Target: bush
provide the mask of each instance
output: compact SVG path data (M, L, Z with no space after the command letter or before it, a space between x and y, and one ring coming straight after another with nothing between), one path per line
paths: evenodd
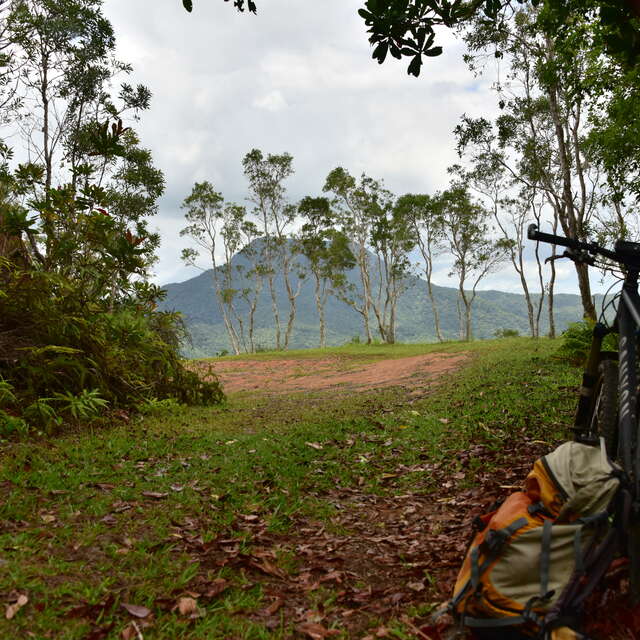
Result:
M74 282L61 276L43 271L25 270L6 265L0 272L0 288L5 294L0 301L0 402L23 407L22 418L49 432L63 422L89 421L109 409L133 411L150 399L167 400L189 404L211 404L221 402L224 396L216 377L211 377L206 381L185 368L179 354L179 345L185 331L180 317L174 313L155 311L152 296L128 297L115 304L83 299L81 288L74 286Z
M563 341L558 353L563 357L576 366L581 366L585 364L590 350L594 325L592 321L583 320L583 321L572 323L562 334ZM606 336L603 342L603 350L617 351L617 334L611 334Z
M519 337L520 335L519 331L514 329L508 329L500 328L493 333L496 338L504 338Z
M0 409L0 437L4 437L16 435L25 435L28 431L28 425L23 419L13 416Z

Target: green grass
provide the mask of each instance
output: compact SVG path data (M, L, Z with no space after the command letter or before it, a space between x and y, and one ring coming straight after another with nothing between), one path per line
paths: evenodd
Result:
M208 566L175 541L192 525L206 543L222 531L237 537L242 548L251 549L251 538L234 525L240 518L257 516L276 534L285 534L302 518L314 518L330 526L336 508L325 497L337 485L379 494L401 494L411 486L427 493L438 489L426 473L395 471L424 460L443 463L455 474L462 470L456 453L479 441L496 452L523 433L553 443L565 433L571 417L579 371L552 357L559 344L547 340L509 339L468 344L372 346L353 346L319 351L289 352L284 356L297 359L334 355L362 359L396 358L438 351L473 350L474 357L465 369L446 376L429 397L411 401L404 390L396 388L385 392L333 395L326 393L270 397L234 394L223 407L179 410L90 433L71 433L53 440L4 441L0 448L0 592L6 602L12 590L29 593L29 603L11 620L0 619L0 637L81 639L93 629L115 623L109 637L117 637L131 617L118 605L123 602L150 607L155 615L154 626L144 630L144 638L286 638L291 632L289 621L272 630L251 619L251 613L266 606L260 583L251 585L242 571ZM202 604L203 617L188 621L158 602L175 599L201 581L224 577L232 586L220 596ZM97 627L83 618L68 617L68 612L83 603L94 605L107 602L98 608ZM296 558L284 552L274 560L286 573L296 571ZM474 460L463 471L466 483L474 483ZM261 358L284 357L280 354L257 354ZM166 494L158 499L143 492ZM333 595L324 595L330 608Z
M201 362L210 362L241 360L259 360L264 361L282 359L294 359L301 360L328 357L362 362L386 359L395 359L431 353L454 352L466 351L470 348L475 349L482 349L483 342L467 343L456 341L449 341L441 343L411 344L400 343L393 345L375 343L370 345L362 344L347 344L339 347L319 348L284 351L275 351L261 352L254 354L243 354L236 356L231 355L202 359ZM487 345L497 341L486 341Z

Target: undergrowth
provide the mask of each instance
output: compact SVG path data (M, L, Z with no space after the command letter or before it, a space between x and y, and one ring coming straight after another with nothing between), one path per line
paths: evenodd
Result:
M442 378L428 396L416 399L400 388L355 394L231 395L225 405L209 408L189 408L151 403L148 417L92 433L67 434L53 441L3 442L0 457L0 546L5 549L0 576L0 594L27 593L30 601L12 620L0 619L0 636L81 639L108 627L115 638L133 618L119 605L129 602L152 610L152 626L144 630L144 638L287 638L293 633L291 622L283 619L278 629L262 626L257 613L268 606L261 577L241 570L207 566L206 554L196 559L178 543L187 534L199 537L205 545L221 536L239 541L241 553L252 553L252 541L237 524L258 519L279 536L295 535L302 522L317 522L331 532L337 511L346 509L333 497L337 488L359 491L362 495L401 496L409 492L439 499L442 487L417 466L426 462L441 465L459 491L473 485L480 464L484 473L512 462L500 452L526 439L552 445L568 435L579 372L554 356L559 343L547 340L509 339L466 345L473 353L468 367ZM221 595L201 606L201 615L187 620L167 604L205 580L222 580L230 586ZM297 570L298 559L286 553L275 553L274 563L286 574ZM99 619L69 616L69 610L102 603ZM467 453L478 444L495 453L482 461ZM335 592L328 590L321 601L326 611L334 607ZM410 637L396 621L397 637ZM413 345L412 353L433 349Z

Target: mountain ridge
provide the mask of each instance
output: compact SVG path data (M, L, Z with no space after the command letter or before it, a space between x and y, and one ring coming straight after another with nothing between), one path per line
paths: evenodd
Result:
M183 352L188 357L205 357L231 350L221 314L214 292L212 274L210 269L184 281L163 285L167 295L158 305L160 310L178 311L183 315L186 327L191 332L191 343L184 343ZM530 332L524 295L492 289L477 292L473 308L473 334L475 338L485 339L493 337L498 329L512 329L525 336ZM407 288L398 300L397 325L397 342L435 342L436 337L426 281L414 274L407 278ZM335 346L354 340L365 341L360 315L347 305L330 295L326 307L327 329L327 346ZM319 325L311 278L303 278L297 304L298 308L290 348L318 347ZM448 340L460 338L457 305L458 293L456 288L433 285L434 296L439 310L443 335ZM256 334L255 341L259 349L275 348L275 332L268 288L265 284L260 296L255 317ZM563 331L571 322L581 320L582 307L579 295L559 293L554 295L554 315L557 332ZM283 281L280 275L276 280L277 300L284 318L288 303ZM548 314L545 302L541 316L541 335L548 333ZM232 266L246 265L246 258L238 253L232 260ZM236 274L233 286L240 288L248 284L243 276ZM357 283L357 272L355 268L346 274L350 282ZM293 286L297 286L298 277L292 273Z

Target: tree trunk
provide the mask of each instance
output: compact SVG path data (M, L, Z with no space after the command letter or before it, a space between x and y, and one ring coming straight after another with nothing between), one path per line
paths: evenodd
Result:
M274 317L276 334L276 350L281 350L281 329L278 305L277 302L277 297L274 285L274 276L269 274L268 280L270 293L272 304L272 309Z
M326 346L325 323L325 313L321 289L321 280L317 273L314 271L315 287L315 291L314 289L316 305L319 319L319 344L320 348L324 348Z
M285 254L283 257L283 275L289 303L289 312L287 325L285 334L284 349L288 349L289 344L294 325L296 313L296 302L301 290L302 282L299 278L297 285L297 290L294 292L290 279L290 265L288 253L289 249L285 238L283 243Z
M597 316L595 307L591 293L588 269L588 265L575 263L575 265L584 313L584 317L595 322L597 320Z
M560 222L564 232L571 238L583 240L581 233L584 224L583 215L577 218L571 180L571 163L567 144L568 144L559 104L558 95L559 89L557 85L547 86L547 94L549 99L550 111L554 124L555 134L558 146L558 155L563 185L562 189L564 206L560 216ZM596 312L591 298L590 285L587 265L575 263L584 315L585 318L596 320ZM547 48L549 60L553 60L553 45L547 38Z
M367 258L364 247L360 247L358 259L358 263L363 291L363 301L362 312L367 342L367 344L372 344L372 338L370 326L369 312L371 296L370 289L370 282L367 263Z
M435 329L437 339L440 343L444 341L440 326L439 312L436 304L430 276L427 279L428 290L428 294L433 312Z

